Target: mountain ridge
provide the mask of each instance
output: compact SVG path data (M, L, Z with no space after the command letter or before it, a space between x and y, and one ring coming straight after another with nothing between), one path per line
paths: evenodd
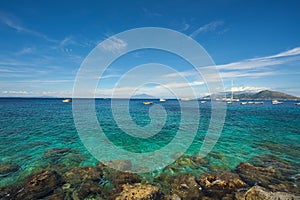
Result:
M286 100L300 100L300 97L295 96L287 94L282 92L269 90L263 90L256 93L252 93L248 92L237 94L233 94L233 98L235 99L246 100ZM227 93L219 94L215 94L211 95L212 99L225 97L230 98L231 94L231 92L225 92ZM207 96L203 98L211 98L209 97L211 96Z

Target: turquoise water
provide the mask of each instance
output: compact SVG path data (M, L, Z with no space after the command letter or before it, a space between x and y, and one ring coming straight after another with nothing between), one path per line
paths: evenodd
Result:
M86 149L79 138L74 124L71 103L62 103L62 99L14 98L0 98L0 162L13 162L21 167L18 171L0 178L0 186L16 183L20 180L40 167L59 162L69 165L94 165L98 162ZM232 170L241 162L247 161L256 155L269 154L277 155L280 159L288 161L298 169L300 164L300 106L296 106L293 101L285 101L283 105L272 105L270 101L265 101L264 105L242 105L235 103L227 106L227 113L223 130L220 138L212 151L207 157L209 163L197 171L205 172L218 169L225 170ZM179 129L181 117L179 103L176 99L163 102L152 100L155 104L161 104L168 113L166 123L158 134L148 139L135 138L124 133L117 125L112 116L110 107L111 101L107 99L96 99L96 105L97 117L100 124L107 137L117 146L131 152L149 152L160 149L171 141ZM203 104L199 104L201 117L198 132L193 143L187 151L186 155L192 155L198 152L208 127L211 113L210 108L210 102ZM130 100L130 114L135 123L141 126L145 126L151 122L148 113L150 107L143 104L143 100ZM73 153L63 159L45 160L45 151L54 148L71 148ZM126 100L117 100L117 106L125 106ZM181 171L194 173L192 168L185 168ZM191 107L189 112L194 112L196 108Z

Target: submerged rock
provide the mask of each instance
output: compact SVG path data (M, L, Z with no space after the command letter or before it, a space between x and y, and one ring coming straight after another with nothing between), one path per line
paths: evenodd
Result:
M192 156L189 156L185 155L180 157L173 163L164 168L164 172L166 173L177 174L181 173L185 170L183 169L198 169L206 165L208 162L207 160L196 155Z
M133 185L127 184L126 184L122 186L123 190L122 191L116 198L116 200L158 200L162 198L162 194L158 187L148 184L143 184L137 183Z
M258 184L264 187L268 187L268 185L275 184L279 184L281 180L284 180L284 178L281 174L281 173L277 171L272 167L258 167L254 166L249 163L241 163L237 166L236 170L237 172L244 181L250 185L254 185Z
M194 176L187 174L183 174L176 177L171 185L171 193L174 194L178 195L182 200L186 200L199 199L203 196L200 185L197 183Z
M242 181L238 175L230 172L223 172L222 174L214 175L203 175L199 177L198 181L204 192L206 196L207 195L212 197L219 198L223 197L227 195L227 196L238 190L238 189L246 187L247 185L246 183Z
M70 148L51 148L53 149L49 149L45 151L44 156L46 158L51 157L55 157L59 155L64 155L72 151L71 150Z
M61 185L61 178L59 174L58 174L54 171L45 171L43 172L29 175L25 180L24 183L21 188L15 195L14 199L23 199L21 200L28 199L36 199L41 198L46 196L55 190L55 189Z
M63 181L71 184L72 185L77 185L89 180L94 181L100 181L102 174L97 168L91 166L87 166L85 167L75 167L71 169L71 170L64 173L62 177L63 177Z
M16 164L12 163L8 162L10 163L0 163L0 177L7 176L10 174L19 170L19 166Z
M46 162L51 165L58 164L61 158L72 151L71 150L70 148L51 148L53 149L49 149L44 152L43 161Z
M115 187L118 190L116 191L120 191L121 190L123 185L126 184L132 184L141 182L142 178L142 177L137 174L129 172L130 171L121 171L111 168L106 165L102 163L98 163L97 168L98 170L102 171L104 179L106 179L110 181ZM125 161L121 161L119 162L118 163L120 168L124 169L129 167L129 162ZM130 165L131 167L131 162Z
M271 167L275 169L285 176L288 176L293 175L297 173L297 170L292 166L291 166L289 162L281 160L277 156L269 154L264 154L253 157L249 161L249 163L251 163L255 165L255 166L264 167Z
M297 197L291 194L284 192L275 192L267 191L266 189L259 186L254 186L247 191L242 199L247 200L291 200L300 199L300 197Z
M103 162L103 164L111 168L121 171L130 171L132 166L131 161L129 160L115 160L111 161Z

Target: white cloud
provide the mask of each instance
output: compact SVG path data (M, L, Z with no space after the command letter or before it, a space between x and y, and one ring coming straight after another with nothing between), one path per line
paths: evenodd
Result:
M105 50L113 53L117 53L123 50L127 47L127 45L126 41L123 40L119 38L115 37L112 37L108 39L101 43L100 47Z
M300 47L295 47L297 48L294 48L290 50L285 51L271 56L265 58L276 58L288 56L295 56L300 55Z
M190 37L194 38L199 34L204 32L208 32L215 31L217 27L218 27L224 24L223 21L215 21L211 22L200 27L195 31L191 34L190 33Z
M232 87L231 90L233 92L258 92L260 91L270 89L266 87L258 87L248 86L244 86L242 87Z

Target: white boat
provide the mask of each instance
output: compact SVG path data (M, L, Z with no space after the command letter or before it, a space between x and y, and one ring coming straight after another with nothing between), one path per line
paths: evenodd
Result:
M254 104L259 105L260 104L264 104L264 102L254 102Z
M251 101L246 102L249 104L254 104L256 102Z
M66 103L71 102L72 102L72 99L63 99L62 102Z
M295 105L300 106L300 102L296 103L295 104Z
M201 104L203 104L207 102L208 101L200 101Z
M160 97L160 102L165 102L166 100L167 99L161 98Z
M284 103L277 100L273 100L272 103L274 105L282 104Z
M194 100L192 98L188 98L185 97L180 99L182 101L189 101Z
M248 104L246 103L248 102L242 102L239 104L244 105Z

